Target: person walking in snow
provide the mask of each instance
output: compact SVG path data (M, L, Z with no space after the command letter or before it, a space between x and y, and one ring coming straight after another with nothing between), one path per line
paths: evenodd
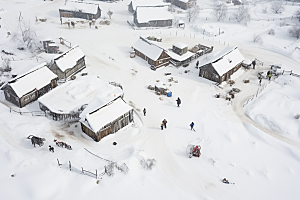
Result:
M163 130L164 123L162 121L161 126L161 130Z
M164 128L168 128L166 127L167 121L166 119L165 119L161 122L163 122Z
M198 68L199 62L198 60L196 63L196 68Z
M192 131L193 129L195 131L193 127L194 127L194 122L193 121L190 125Z
M177 106L179 107L181 103L181 101L179 97L178 98L176 101L177 101Z
M272 74L271 72L269 75L269 82L271 80Z
M260 87L261 85L262 79L260 77L259 82Z
M144 116L146 116L146 108L143 109Z
M252 61L253 69L255 69L256 61L254 60Z

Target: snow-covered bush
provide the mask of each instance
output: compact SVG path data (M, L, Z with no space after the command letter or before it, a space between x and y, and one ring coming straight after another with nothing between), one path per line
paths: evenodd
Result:
M278 14L282 13L285 9L284 4L283 6L283 1L281 0L278 0L271 2L271 6L270 8L272 12L272 13L277 14Z
M289 31L289 33L290 33L292 37L296 37L298 40L300 36L300 25L299 24L295 24Z
M297 18L300 22L300 9L298 9L294 14L296 19Z
M150 170L155 166L156 162L156 160L154 159L149 159L145 160L143 157L141 160L140 158L140 163L143 167L144 168L148 170Z
M261 43L262 41L261 35L257 34L253 34L253 42L256 43Z
M0 68L0 71L1 73L5 72L9 72L13 69L11 69L11 64L10 59L6 58L4 58Z
M233 16L239 23L243 21L247 24L247 22L249 22L251 18L251 16L249 12L249 8L243 5L240 5L237 10L233 13Z
M269 35L275 35L275 33L274 29L270 29L268 32Z
M110 10L108 10L107 14L109 17L110 20L111 18L111 17L113 14L114 13Z
M266 7L265 5L262 9L262 13L265 13L266 14L268 9L267 5Z
M220 4L215 4L213 8L212 14L217 20L218 21L224 20L227 17L228 13L228 8L225 3L218 3Z

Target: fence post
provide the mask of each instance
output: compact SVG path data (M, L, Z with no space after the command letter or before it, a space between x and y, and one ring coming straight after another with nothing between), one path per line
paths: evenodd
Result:
M69 166L71 172L71 162L69 160Z
M61 164L60 164L58 159L57 157L58 165L59 166L63 165Z
M97 178L97 169L96 171L96 180Z
M84 175L83 167L80 168L82 168L82 172Z
M11 107L10 109L10 114L11 112Z

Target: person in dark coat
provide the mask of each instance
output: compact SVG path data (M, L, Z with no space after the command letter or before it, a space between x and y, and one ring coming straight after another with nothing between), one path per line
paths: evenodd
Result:
M143 111L145 117L146 115L146 109L144 107Z
M199 62L198 60L196 63L196 67L198 68Z
M269 82L271 80L272 74L271 73L267 76L269 76Z
M176 101L177 101L177 106L179 107L181 103L181 101L179 97L178 98Z
M164 128L168 128L166 127L167 121L166 119L165 119L161 122L163 122Z
M261 85L262 79L260 77L259 82L260 87Z
M164 123L162 121L161 126L161 130L163 130Z
M253 69L255 69L256 61L254 60L252 61Z
M190 124L191 130L195 130L193 129L194 125L194 122L193 122Z

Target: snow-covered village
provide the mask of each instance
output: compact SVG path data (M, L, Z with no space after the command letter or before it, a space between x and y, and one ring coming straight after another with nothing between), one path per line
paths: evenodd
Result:
M128 199L158 200L162 199L183 200L298 200L300 196L299 184L300 172L300 0L271 0L0 0L0 186L0 200L37 200Z

